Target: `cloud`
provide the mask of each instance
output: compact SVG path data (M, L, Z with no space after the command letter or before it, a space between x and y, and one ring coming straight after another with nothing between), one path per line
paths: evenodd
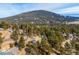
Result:
M67 3L9 3L3 4L4 3L0 4L0 18L5 17L11 16L25 12L31 11L34 10L40 10L40 9L49 11L61 14L66 15L71 15L72 16L77 15L78 17L79 11L79 4L75 3L69 3L71 4Z
M79 6L73 6L75 7L70 7L62 9L60 9L57 11L55 12L63 15L65 15L76 16L77 15L78 17L79 13Z

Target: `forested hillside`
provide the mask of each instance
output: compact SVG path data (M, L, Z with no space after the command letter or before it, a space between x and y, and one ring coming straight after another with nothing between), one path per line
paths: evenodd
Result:
M13 24L15 23L10 23L2 21L1 23L0 21L0 28L1 28L8 31L7 29L11 29L10 30L11 35L9 41L13 40L13 41L12 45L10 42L9 46L10 44L10 49L16 47L18 48L20 53L22 52L23 53L29 55L48 55L52 54L53 56L53 54L60 55L70 55L74 54L78 55L79 53L79 25L75 25L59 24L52 25L44 24L37 24L37 25L29 23L21 23L17 24L19 23ZM3 40L5 39L1 36L2 34L0 36L0 48L1 46L6 40L7 39ZM37 36L38 38L38 39L36 38ZM12 53L11 51L10 53Z
M34 10L36 11L25 12L17 15L4 18L1 18L0 20L5 20L10 22L14 22L15 24L16 21L20 23L25 22L27 22L37 24L48 24L61 23L73 21L75 21L79 19L78 17L76 17L64 16L53 12L42 10Z

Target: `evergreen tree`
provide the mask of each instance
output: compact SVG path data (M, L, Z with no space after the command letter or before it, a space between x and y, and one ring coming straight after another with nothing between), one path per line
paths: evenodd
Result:
M2 35L0 32L0 49L3 42L3 39L1 35Z
M19 47L20 50L25 47L25 41L23 37L22 35L18 43Z

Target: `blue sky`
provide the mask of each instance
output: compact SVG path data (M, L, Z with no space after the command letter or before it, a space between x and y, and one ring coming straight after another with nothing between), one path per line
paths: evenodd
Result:
M0 18L2 18L11 16L25 12L36 10L45 10L57 13L62 15L71 16L79 17L79 4L77 3L3 3L1 4L0 2Z

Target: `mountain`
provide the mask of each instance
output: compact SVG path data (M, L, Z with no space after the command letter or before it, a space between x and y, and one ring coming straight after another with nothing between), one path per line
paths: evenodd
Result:
M62 23L66 21L68 22L77 20L79 18L75 17L65 16L54 13L49 11L41 10L37 10L33 11L27 12L13 16L9 17L3 18L0 20L4 20L12 22L17 22L15 21L20 22L29 22L39 24L46 24L51 23L49 24L56 23Z

